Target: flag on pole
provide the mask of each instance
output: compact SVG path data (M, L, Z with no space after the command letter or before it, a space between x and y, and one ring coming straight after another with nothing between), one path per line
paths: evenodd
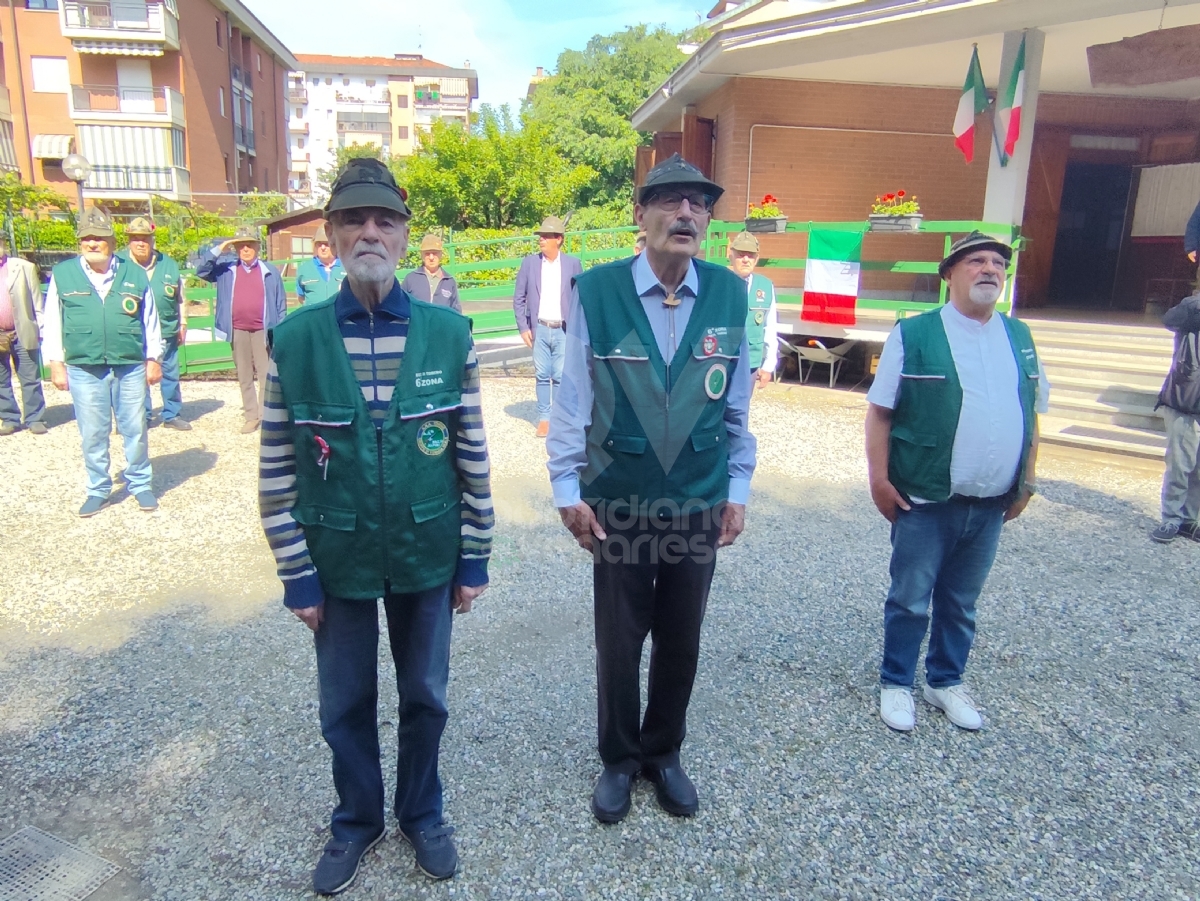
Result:
M856 324L855 308L859 287L861 267L862 232L813 230L809 235L808 257L806 261L802 313L801 320L850 325Z
M1021 41L1008 82L998 104L998 122L999 133L1003 140L1004 153L1007 158L1013 153L1021 132L1021 112L1025 90L1025 36Z
M974 153L975 127L975 117L986 110L988 104L983 76L976 47L973 52L969 68L957 109L953 129L956 145L963 154L967 163L972 162Z

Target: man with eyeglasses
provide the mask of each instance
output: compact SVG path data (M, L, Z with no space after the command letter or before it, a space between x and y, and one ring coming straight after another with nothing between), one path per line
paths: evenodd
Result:
M721 188L677 155L652 168L639 192L634 217L647 236L645 253L592 268L576 279L568 319L568 336L562 387L554 405L548 448L552 492L562 520L579 545L593 554L599 749L604 768L593 793L592 812L603 823L618 823L630 810L632 784L639 772L655 785L658 804L670 814L688 817L698 812L698 793L681 765L680 752L686 729L686 715L698 663L701 628L716 562L716 548L731 545L742 531L757 445L747 426L752 380L746 332L747 285L727 268L695 259ZM642 717L639 674L646 635L652 639L647 703Z
M1027 325L997 312L1013 250L1009 245L976 231L954 243L938 271L948 285L949 302L939 309L901 320L886 341L869 399L865 430L871 496L880 513L892 524L891 585L884 608L884 646L881 670L881 719L895 731L910 732L917 722L912 693L921 641L929 630L923 698L961 729L979 730L983 723L978 707L961 685L975 633L976 603L995 559L1002 525L1022 514L1035 491L1039 414L1047 411L1049 386Z

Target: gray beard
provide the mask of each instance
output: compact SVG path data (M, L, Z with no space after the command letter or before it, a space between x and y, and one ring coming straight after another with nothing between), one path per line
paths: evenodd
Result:
M94 266L100 266L107 265L111 255L104 253L94 253L85 252L82 255L87 263Z
M395 274L395 264L390 264L387 260L374 257L360 257L352 254L349 259L343 261L343 265L348 275L353 277L356 281L371 282L380 282Z
M972 285L969 294L970 300L977 305L984 306L990 305L996 302L999 298L1002 292L1001 287L991 284L983 283Z

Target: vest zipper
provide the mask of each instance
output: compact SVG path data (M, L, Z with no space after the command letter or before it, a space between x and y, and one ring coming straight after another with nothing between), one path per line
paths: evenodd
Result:
M383 430L381 422L375 422L372 415L376 438L380 513L380 520L383 540L382 548L385 582L385 594L390 591L390 563L388 553L388 528L386 495L384 475ZM372 376L372 390L374 398L378 402L378 380L376 362L374 327L374 314L369 312L369 322Z

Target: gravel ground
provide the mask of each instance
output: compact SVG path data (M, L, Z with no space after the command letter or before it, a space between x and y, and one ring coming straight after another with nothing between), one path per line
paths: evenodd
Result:
M980 632L968 675L989 724L982 733L964 734L919 700L915 734L891 734L878 719L876 674L889 533L865 493L861 394L773 386L754 401L761 458L745 536L719 560L684 759L702 794L701 815L685 822L661 813L643 782L624 824L601 828L587 809L597 761L589 561L568 539L551 507L528 379L488 379L484 388L499 522L490 589L470 616L455 618L450 719L442 756L448 818L457 826L462 865L455 880L433 885L415 871L408 848L393 835L370 856L348 899L704 899L717 897L847 899L1200 899L1198 653L1200 546L1182 540L1163 548L1145 538L1156 514L1159 466L1046 450L1040 480L1045 492L1006 533L980 608ZM124 869L92 899L285 899L305 897L334 797L318 726L311 638L285 610L255 512L255 436L240 436L236 384L184 383L192 433L151 433L160 511L142 515L130 498L88 521L73 516L83 496L78 440L65 396L50 390L51 434L0 439L0 469L9 494L0 543L9 589L0 622L0 837L33 824L119 863ZM385 747L394 740L394 685L387 680L380 703Z

